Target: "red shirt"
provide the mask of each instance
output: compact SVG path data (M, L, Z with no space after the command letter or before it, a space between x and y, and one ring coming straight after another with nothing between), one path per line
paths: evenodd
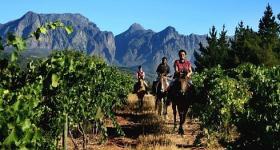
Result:
M143 80L145 76L145 72L143 71L137 71L137 78L142 78Z
M180 60L176 60L175 63L176 67L177 65L178 71L179 72L188 72L186 73L190 72L189 68L191 67L191 63L187 60L184 60L182 63Z

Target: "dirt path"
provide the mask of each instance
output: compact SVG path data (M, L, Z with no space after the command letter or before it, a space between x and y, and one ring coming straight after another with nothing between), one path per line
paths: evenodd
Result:
M108 139L106 143L100 144L97 143L98 140L93 136L89 138L88 149L102 149L115 150L138 149L154 149L158 150L187 149L206 149L205 146L200 146L204 144L195 144L197 136L201 133L199 126L199 122L192 120L188 117L184 125L185 135L179 135L176 128L174 131L173 124L173 118L172 109L170 105L168 108L168 114L165 118L156 114L154 110L154 97L151 95L146 95L144 102L144 107L141 111L137 107L137 99L135 95L129 95L129 105L125 109L117 111L117 120L124 132L126 136L121 136L117 135L116 129L108 124ZM203 143L204 139L198 140ZM178 125L179 118L177 118L177 123Z

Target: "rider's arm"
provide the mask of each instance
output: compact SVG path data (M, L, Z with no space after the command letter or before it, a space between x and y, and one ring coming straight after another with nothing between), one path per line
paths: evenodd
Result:
M179 72L178 68L176 64L176 60L174 63L174 69L175 73L178 73Z
M136 72L136 78L139 79L139 74L140 73Z
M167 64L167 76L170 72L170 68Z
M160 66L159 64L156 71L158 76L160 76L160 70L159 72L160 68Z
M188 71L189 69L187 76L189 79L191 77L192 71L191 65L189 65Z

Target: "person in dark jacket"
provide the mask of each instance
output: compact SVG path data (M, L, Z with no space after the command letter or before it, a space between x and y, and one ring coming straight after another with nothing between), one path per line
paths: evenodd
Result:
M156 71L158 75L159 76L164 75L162 76L167 76L170 72L170 68L168 64L167 63L167 59L168 58L164 57L163 56L162 61L158 66Z
M158 66L156 71L158 75L156 82L155 80L154 88L154 92L156 92L158 87L158 85L161 79L161 81L163 86L161 86L161 91L164 92L166 91L169 85L167 78L169 73L170 73L170 68L168 64L167 63L167 59L168 58L164 57L163 56L162 61Z

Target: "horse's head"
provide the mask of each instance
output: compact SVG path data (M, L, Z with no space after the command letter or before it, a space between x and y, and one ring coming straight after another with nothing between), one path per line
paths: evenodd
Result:
M185 75L187 74L180 74L178 81L179 82L178 87L179 85L178 90L179 88L179 93L185 95L188 90L190 86L188 82L189 80L189 78Z
M167 81L168 77L162 74L158 76L160 77L159 78L156 84L156 88L155 86L156 90L155 89L156 92L154 93L159 94L166 93L167 89L169 85L168 80Z

